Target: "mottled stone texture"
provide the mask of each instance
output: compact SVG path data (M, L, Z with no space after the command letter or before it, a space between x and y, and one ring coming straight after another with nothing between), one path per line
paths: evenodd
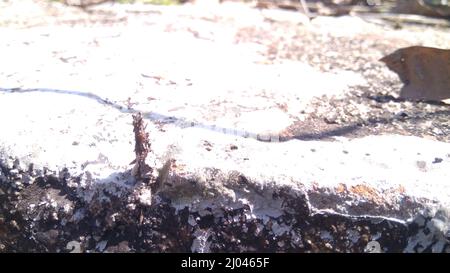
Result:
M69 175L59 178L53 174L38 175L34 176L30 171L9 169L2 165L0 183L0 252L7 252L363 252L370 241L377 241L384 252L446 252L450 251L448 210L428 210L418 214L413 220L402 222L380 217L355 217L323 212L312 212L304 195L296 195L286 188L280 188L273 191L273 195L267 202L282 201L281 214L276 217L256 217L252 211L252 204L238 208L217 207L211 206L196 211L187 207L175 209L170 200L160 196L158 202L150 206L143 204L136 199L133 186L127 189L112 185L96 185L84 191L91 191L92 196L89 201L81 197L76 187L68 187L68 180L77 179ZM20 177L30 176L29 184L18 184Z

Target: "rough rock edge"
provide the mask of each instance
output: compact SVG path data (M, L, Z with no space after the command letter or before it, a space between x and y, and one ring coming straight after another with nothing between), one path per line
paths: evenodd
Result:
M281 202L281 215L264 217L252 211L252 204L236 207L219 205L200 208L176 205L170 191L162 191L154 197L157 201L150 204L144 202L146 188L117 183L96 184L87 182L88 176L72 177L66 169L56 172L48 170L35 170L31 164L25 170L17 160L3 158L0 163L0 252L255 252L363 252L370 241L377 241L381 246L383 252L450 252L450 214L448 209L427 209L405 223L391 219L379 217L340 215L326 211L312 211L306 195L281 186L273 189L273 196L265 197L268 202ZM127 172L123 176L132 176Z

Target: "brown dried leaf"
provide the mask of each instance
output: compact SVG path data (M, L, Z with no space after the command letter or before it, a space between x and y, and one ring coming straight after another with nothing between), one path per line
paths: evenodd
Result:
M391 54L379 60L386 64L389 69L397 73L404 85L400 93L401 98L417 100L426 100L437 101L450 99L450 50L417 46L403 48L398 50Z

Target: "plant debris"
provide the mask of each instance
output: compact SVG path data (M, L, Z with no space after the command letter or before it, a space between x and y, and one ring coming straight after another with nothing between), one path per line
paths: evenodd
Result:
M144 181L148 182L148 174L152 172L152 168L148 165L147 165L145 161L150 150L149 134L145 131L146 127L143 120L141 112L133 115L133 129L135 136L135 150L136 158L129 164L135 164L132 173L134 177L135 177L137 181Z
M401 90L400 94L400 98L419 100L425 100L436 101L450 99L450 50L418 46L399 49L393 53L383 57L380 61L384 62L391 70L398 74L404 85Z

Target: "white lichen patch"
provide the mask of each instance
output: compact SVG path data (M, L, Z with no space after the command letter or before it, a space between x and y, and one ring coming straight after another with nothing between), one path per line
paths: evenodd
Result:
M191 247L191 251L194 253L209 253L210 251L210 247L211 243L207 241L210 235L210 231L208 230L197 229L194 233L195 238L194 239Z
M404 251L407 253L430 251L436 253L444 252L444 246L450 242L450 221L448 208L441 208L437 209L429 209L424 211L416 217L422 225L420 225L417 233L408 239L408 243ZM416 222L415 218L412 222Z
M285 234L285 233L289 233L291 231L292 227L285 224L278 224L277 222L273 222L272 227L272 231L275 236L279 236Z
M334 239L330 232L323 230L321 231L320 232L320 238L325 241L329 241L328 242L335 240Z
M354 244L359 240L360 236L359 232L358 232L355 230L348 230L347 233L347 238Z
M144 204L145 205L151 205L152 203L152 193L150 188L142 188L141 190L140 188L139 196L138 196L140 203Z

